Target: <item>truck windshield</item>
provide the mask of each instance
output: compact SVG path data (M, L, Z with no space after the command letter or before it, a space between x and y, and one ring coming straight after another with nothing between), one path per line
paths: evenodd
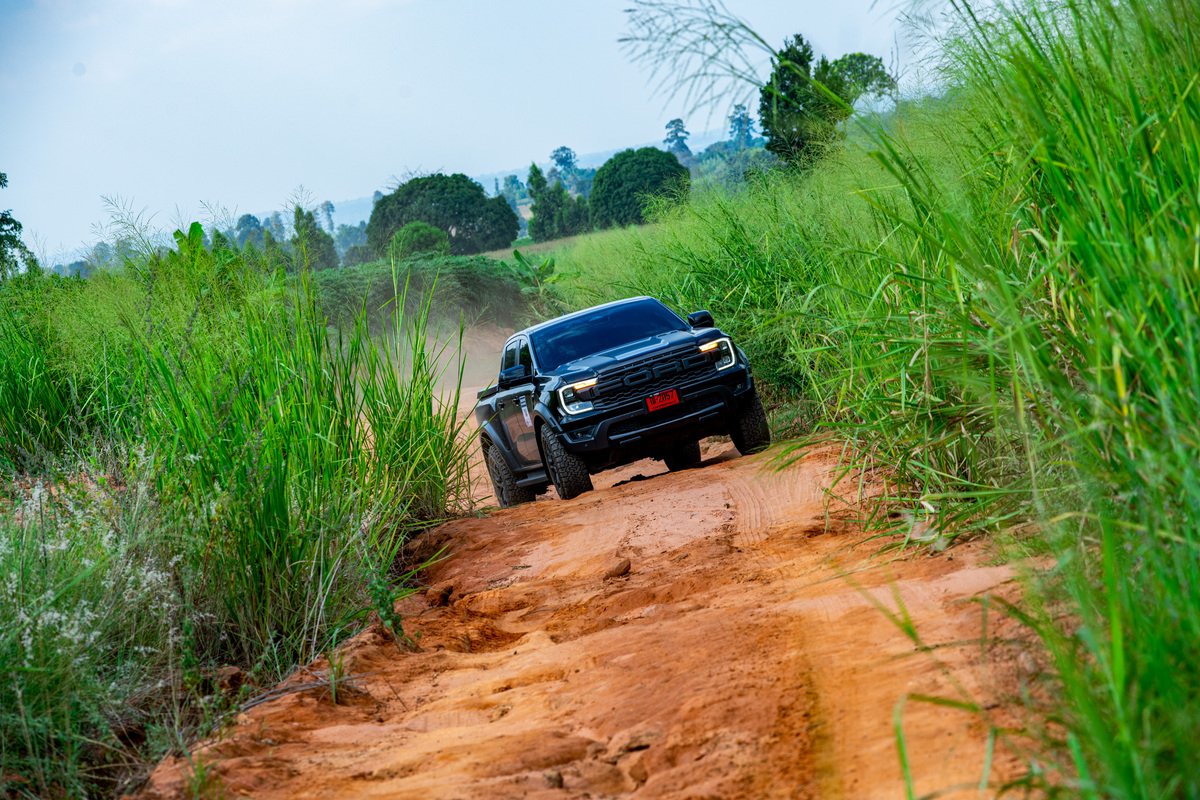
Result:
M665 332L687 330L688 326L682 319L656 300L644 300L602 309L583 316L564 320L533 332L531 336L535 353L542 370L549 371L575 360L624 344Z

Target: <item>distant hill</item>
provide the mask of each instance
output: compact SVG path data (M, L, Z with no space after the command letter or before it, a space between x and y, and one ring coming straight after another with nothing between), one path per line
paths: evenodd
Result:
M333 216L335 225L355 225L362 221L368 220L373 206L372 195L363 197L338 201L334 201L335 210ZM577 155L579 166L587 168L597 168L618 152L625 149L652 146L661 148L661 141L655 141L625 146L608 150ZM519 167L470 176L481 184L489 195L493 193L495 181L514 174L524 181L528 174L529 163ZM727 135L726 130L712 130L692 135L689 140L689 146L694 153L698 153L713 143L725 139ZM543 162L538 162L543 169L548 169L552 163L548 158Z

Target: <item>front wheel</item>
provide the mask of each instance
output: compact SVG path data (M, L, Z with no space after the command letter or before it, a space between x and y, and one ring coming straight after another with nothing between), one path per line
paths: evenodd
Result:
M494 494L499 505L504 508L533 501L535 497L534 490L518 486L514 475L503 456L495 446L487 447L485 459L488 471L494 487Z
M662 458L669 471L674 472L693 467L699 464L702 460L700 442L696 440L679 446L668 452Z
M740 454L746 455L762 451L771 444L771 434L767 423L766 412L755 390L737 413L732 424L730 434L733 443Z
M543 427L540 434L543 454L548 476L562 499L570 499L593 489L586 463L578 456L568 452L557 435L549 427Z

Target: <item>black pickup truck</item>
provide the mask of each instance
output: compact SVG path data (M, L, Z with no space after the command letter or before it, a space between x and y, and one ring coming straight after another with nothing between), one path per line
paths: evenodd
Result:
M482 452L501 507L530 501L554 484L560 497L568 499L592 489L591 474L647 457L662 459L671 471L699 464L701 438L728 434L741 454L756 452L770 445L770 432L744 353L714 323L708 311L695 311L684 320L655 298L638 297L598 306L560 317L516 332L505 344L497 384L479 393L476 409Z

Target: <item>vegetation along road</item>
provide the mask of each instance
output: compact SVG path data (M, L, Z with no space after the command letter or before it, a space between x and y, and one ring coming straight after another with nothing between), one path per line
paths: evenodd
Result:
M730 122L728 137L693 153L682 116L667 122L663 147L628 147L594 162L561 145L547 164L481 184L461 173L410 175L368 200L370 219L335 229L331 203L156 232L118 204L111 237L78 262L43 265L15 212L0 211L0 798L123 797L943 797L1200 798L1200 459L1200 3L1190 0L953 3L920 74L890 74L879 54L820 52L813 30L763 38L719 0L630 0L619 46L677 101L705 100ZM671 473L652 460L597 475L596 492L497 509L479 455L471 389L497 378L497 348L527 324L636 294L657 298L678 313L706 309L752 363L776 446L740 459L723 438L705 442L703 466ZM38 182L24 169L11 171L12 187ZM556 120L519 108L542 127Z

